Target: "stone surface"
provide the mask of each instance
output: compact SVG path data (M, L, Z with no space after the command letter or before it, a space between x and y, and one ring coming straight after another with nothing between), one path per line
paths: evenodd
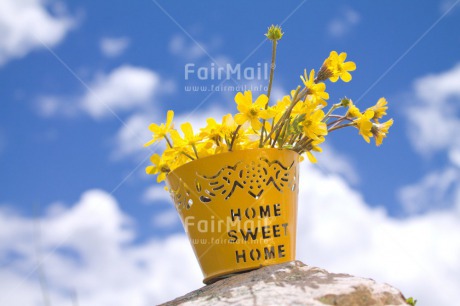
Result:
M342 305L346 306L363 305L407 305L403 296L399 290L387 284L378 283L373 280L344 274L335 274L319 268L308 266L299 261L266 267L246 273L239 274L204 287L164 304L169 306L176 305L301 305Z

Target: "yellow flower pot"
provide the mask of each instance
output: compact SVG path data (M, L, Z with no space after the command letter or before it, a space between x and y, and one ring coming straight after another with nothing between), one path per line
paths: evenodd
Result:
M299 155L292 150L269 149L252 149L219 154L196 160L179 167L168 175L166 179L171 195L200 265L204 276L203 283L208 284L232 274L274 264L295 260L296 225L298 186L298 167Z

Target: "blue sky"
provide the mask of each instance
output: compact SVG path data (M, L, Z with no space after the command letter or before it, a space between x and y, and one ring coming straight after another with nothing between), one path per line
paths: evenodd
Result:
M460 265L449 260L460 255L459 237L449 237L459 229L460 201L460 138L456 132L460 126L460 46L458 1L404 1L394 2L346 1L296 1L287 3L228 1L173 2L144 0L127 4L124 0L105 3L91 1L67 2L31 0L22 2L7 0L0 6L0 50L0 237L7 237L0 244L0 286L12 284L10 296L0 295L10 305L42 305L37 271L45 271L52 301L66 301L72 291L83 291L81 298L89 305L111 304L111 300L103 294L118 288L110 280L117 277L95 271L105 258L102 253L97 258L95 245L108 243L117 255L110 263L126 267L125 273L146 285L138 290L124 286L127 300L139 300L139 304L165 301L200 286L200 274L168 196L144 171L152 150L142 148L142 144L149 140L148 123L163 121L168 108L175 110L177 119L204 123L206 116L218 116L235 111L233 97L237 92L186 92L185 85L219 85L217 80L184 80L184 65L209 66L213 62L253 67L270 60L270 45L262 36L270 24L282 24L285 35L279 44L274 93L278 97L296 87L303 69L318 69L331 50L344 51L358 66L350 83L327 83L331 103L346 95L362 107L372 106L382 95L389 100L389 114L395 121L389 136L379 148L364 142L355 129L331 134L317 166L305 165L300 202L304 212L317 211L310 221L326 232L325 224L340 224L351 229L343 248L358 251L345 260L328 258L339 238L328 244L327 237L302 236L299 260L341 272L357 273L395 284L406 294L418 297L422 306L442 302L442 294L428 293L416 268L403 270L407 277L385 272L399 266L396 261L378 262L400 251L424 266L432 262L440 264L435 280L449 279L451 284L460 284ZM85 230L104 232L92 245L73 238ZM395 235L372 235L373 243L366 243L360 232L380 227ZM157 283L176 273L181 280L177 289L167 289ZM37 232L46 237L39 247L47 260L40 261L29 243L35 244ZM316 207L350 204L343 216ZM30 301L16 295L14 290L31 290ZM359 254L366 254L370 266L359 268ZM142 277L136 269L140 256L147 267ZM62 282L67 273L78 273L76 282ZM85 287L89 281L106 281L104 286ZM193 266L188 270L173 261L174 257ZM443 291L444 298L459 298L448 288ZM380 243L394 246L382 251L374 245ZM165 248L164 256L147 254ZM303 250L316 247L316 256ZM320 184L331 184L338 189L328 189ZM53 236L54 231L72 236ZM222 85L235 85L231 79ZM396 238L407 239L391 244ZM75 263L81 269L71 270ZM397 261L405 268L409 264ZM60 266L62 273L54 272Z

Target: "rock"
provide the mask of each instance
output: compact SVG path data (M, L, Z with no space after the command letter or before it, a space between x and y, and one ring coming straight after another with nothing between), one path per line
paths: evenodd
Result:
M340 305L348 306L361 305L407 305L404 297L399 290L387 284L378 283L371 279L361 278L346 274L335 274L319 268L308 266L298 261L270 266L233 276L204 287L162 305L227 305L231 304L242 305Z

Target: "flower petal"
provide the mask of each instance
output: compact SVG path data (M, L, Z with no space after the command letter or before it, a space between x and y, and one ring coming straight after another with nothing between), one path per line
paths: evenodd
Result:
M317 163L317 160L313 154L309 151L306 152L308 158L311 163Z
M160 161L160 156L157 154L153 154L150 158L150 160L153 164L158 165Z
M262 124L259 120L258 118L254 118L252 119L251 120L251 125L254 130L260 130L262 126Z
M239 125L243 125L246 121L251 120L244 114L238 113L240 114L236 114L234 118L236 123Z
M192 139L193 137L193 130L192 125L188 122L181 124L181 130L182 130L184 134L184 138L187 140Z
M331 76L329 79L330 81L334 83L338 81L339 77L337 76Z
M170 110L168 110L167 115L166 124L165 124L167 129L168 128L171 126L174 115L174 111Z
M157 134L161 130L160 126L154 123L151 123L148 128L149 128L149 130L153 133Z
M157 141L159 139L151 139L151 140L144 144L144 147L150 146L151 145Z
M351 81L352 77L350 73L346 72L343 72L342 76L341 74L341 78L344 82L348 82Z
M161 173L157 176L157 182L159 183L165 180L166 176L166 173L163 172Z
M309 83L312 83L315 77L315 71L313 68L310 73L309 79Z
M258 107L256 108L265 108L266 105L268 101L268 97L264 94L263 94L259 96L256 100L254 104Z
M350 61L348 62L347 62L343 64L343 68L348 71L352 71L356 70L356 64L354 62Z
M234 101L235 99L235 101L238 105L240 104L244 104L246 99L245 98L243 94L244 93L238 92L235 96Z
M252 92L249 90L247 91L245 91L244 94L245 99L247 104L252 104L252 100L253 100L252 96Z
M147 166L146 169L145 168L147 174L152 175L157 173L158 171L157 167L155 166L149 165L151 166Z

